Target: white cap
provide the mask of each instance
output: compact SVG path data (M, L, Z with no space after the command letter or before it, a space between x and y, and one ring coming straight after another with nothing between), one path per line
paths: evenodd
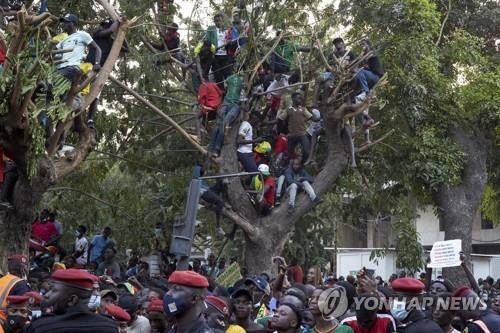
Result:
M269 167L267 164L260 164L258 167L258 171L262 173L264 175L268 175L270 174Z
M321 119L321 115L319 110L315 109L312 109L312 113L313 117L312 117L314 121L319 121Z

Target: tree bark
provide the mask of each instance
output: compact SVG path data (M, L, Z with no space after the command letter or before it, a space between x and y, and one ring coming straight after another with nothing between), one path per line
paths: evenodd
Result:
M305 193L298 194L296 201L296 210L292 215L288 214L286 203L274 208L271 214L265 217L260 216L251 202L241 183L241 179L231 178L228 186L229 200L235 212L231 215L224 214L241 227L245 235L244 270L251 275L257 275L263 272L270 272L272 267L272 257L281 254L293 231L297 221L315 207ZM325 164L319 174L317 174L312 185L317 195L321 196L327 192L332 190L337 179L347 166L348 158L348 148L343 142L341 134L341 120L328 117L326 109L322 111L325 116L325 128L328 154ZM224 140L219 168L220 173L225 174L239 172L239 167L236 151L237 147L236 141L239 124L233 124L228 134Z
M12 211L4 211L0 213L0 237L3 241L0 244L0 267L6 268L7 259L10 255L17 254L27 254L30 235L31 225L34 219L36 208L43 194L55 177L54 167L49 159L40 160L38 176L31 180L28 179L24 173L20 172L15 187L12 200L15 207L23 207Z
M467 254L472 253L472 226L484 192L487 180L487 172L486 165L488 149L490 145L489 140L485 138L484 134L468 133L463 128L454 128L450 130L450 136L462 151L466 154L461 184L455 186L443 185L433 195L433 199L439 211L439 217L444 225L445 233L445 240L458 239L462 239L462 250ZM443 270L444 277L456 286L469 285L468 279L461 267L451 267Z

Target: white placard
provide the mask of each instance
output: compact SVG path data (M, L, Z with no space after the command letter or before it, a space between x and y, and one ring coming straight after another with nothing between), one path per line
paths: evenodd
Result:
M433 244L432 251L431 249L430 256L431 262L426 267L433 268L439 268L461 266L460 253L462 246L462 242L459 238L454 240L440 241Z

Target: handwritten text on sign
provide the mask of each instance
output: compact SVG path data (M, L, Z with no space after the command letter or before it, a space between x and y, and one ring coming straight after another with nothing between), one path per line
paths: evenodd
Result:
M460 260L461 242L463 242L459 239L454 239L456 240L441 241L434 243L430 255L431 262L428 265L429 268L439 268L460 266L461 262Z

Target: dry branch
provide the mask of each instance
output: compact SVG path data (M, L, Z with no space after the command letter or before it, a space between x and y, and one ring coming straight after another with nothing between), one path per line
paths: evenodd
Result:
M137 99L143 103L174 127L185 139L199 151L204 155L208 155L206 149L193 139L191 135L186 132L179 124L166 114L157 107L143 97L138 93L126 85L110 75L110 80L118 86L131 94Z

